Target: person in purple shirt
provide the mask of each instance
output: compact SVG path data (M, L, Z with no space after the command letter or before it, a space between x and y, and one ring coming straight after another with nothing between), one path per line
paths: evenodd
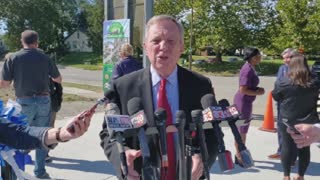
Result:
M121 59L115 66L113 70L112 80L114 80L122 76L138 70L141 69L142 69L142 63L138 62L137 60L133 58L133 49L131 45L127 43L126 43L122 45L120 49L120 59Z
M248 47L244 49L244 59L246 62L242 67L240 71L239 80L239 89L234 97L234 102L239 110L241 114L240 120L244 120L244 123L237 125L243 142L245 144L250 122L252 118L252 109L253 103L257 95L263 95L265 92L264 88L258 87L259 82L259 78L255 70L255 66L259 64L261 60L261 56L260 51L256 48ZM239 165L239 166L243 166L238 147L237 143L235 143L236 148L235 163Z

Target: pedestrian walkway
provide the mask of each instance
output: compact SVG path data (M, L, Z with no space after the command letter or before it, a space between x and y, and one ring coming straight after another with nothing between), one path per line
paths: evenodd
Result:
M101 179L115 180L114 172L111 164L107 161L102 149L100 146L100 140L98 135L101 129L101 125L103 121L104 113L96 113L93 117L90 127L87 133L82 137L64 144L62 143L54 150L50 152L54 162L47 164L47 170L51 177L56 179L75 180L103 180ZM211 179L220 180L246 180L252 178L257 178L263 180L278 179L282 179L281 165L279 160L270 160L266 158L270 153L274 152L277 147L277 140L276 133L270 133L258 130L258 127L250 127L248 138L248 149L250 150L255 161L255 167L250 169L243 169L236 166L232 171L221 173L217 161L211 169ZM316 180L320 179L320 149L314 145L311 147L311 162L305 177L306 180ZM226 148L234 154L233 137L229 128L227 127L222 127L225 134L225 139ZM25 170L32 175L33 167L34 166L28 165ZM68 120L57 121L57 126L63 126ZM297 167L293 167L293 172L297 173ZM30 154L34 157L34 151Z
M90 90L83 89L72 87L64 86L63 89L63 93L68 94L73 94L83 97L89 98L93 98L98 99L103 97L103 94L102 93L98 93Z

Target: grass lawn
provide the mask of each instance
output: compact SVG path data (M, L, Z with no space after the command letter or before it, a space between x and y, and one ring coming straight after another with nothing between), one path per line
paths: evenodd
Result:
M234 76L238 74L242 66L245 62L246 61L243 61L241 57L231 56L224 56L222 57L223 61L220 63L208 63L196 65L192 65L192 70L195 71L199 72L203 74L211 75L228 76ZM256 71L261 75L276 75L277 72L279 67L283 64L283 60L282 59L278 59L270 60L270 58L264 58L268 60L266 60L262 59L261 63L256 67ZM215 57L213 56L193 56L193 60L198 60L202 59L206 60L209 58ZM228 59L230 58L237 58L238 60L233 62L229 62ZM309 60L308 63L311 66L314 62L313 60ZM188 63L183 66L188 67Z
M88 85L84 84L80 84L67 82L64 82L62 83L63 87L72 87L82 89L93 91L99 93L103 92L102 91L101 87L97 86Z
M238 74L242 65L244 64L242 57L232 56L222 56L223 61L220 63L208 63L196 65L192 65L192 70L196 71L202 74L214 75L225 76L234 76ZM58 63L62 65L75 67L84 69L89 70L102 70L102 55L98 55L93 53L83 53L77 52L79 53L70 53L62 58L60 58ZM283 64L282 59L274 59L270 57L264 57L259 66L256 67L257 72L261 75L274 75L277 73L279 66ZM206 60L209 58L213 58L216 56L200 56L194 55L192 60L202 60L200 59ZM232 62L228 62L229 58L236 58L239 60ZM309 59L308 64L311 65L315 62ZM188 63L183 65L188 69ZM70 83L69 86L73 87Z
M98 55L93 53L86 53L79 52L75 53L70 53L63 57L58 60L58 64L75 67L87 70L101 70L103 66L102 63L102 55Z
M63 96L63 100L64 102L81 101L95 101L96 99L80 96L74 94L70 94L64 93ZM13 87L12 86L9 88L1 89L0 94L0 100L1 100L5 103L6 103L8 99L16 100L14 99L16 98L15 96ZM63 86L72 87L79 87L78 88L82 87L87 89L90 90L96 89L96 87L95 86L91 87L88 85L80 85L80 84L77 86L77 84L71 83L63 83ZM101 91L101 86L100 88L100 93ZM69 85L70 84L72 85Z

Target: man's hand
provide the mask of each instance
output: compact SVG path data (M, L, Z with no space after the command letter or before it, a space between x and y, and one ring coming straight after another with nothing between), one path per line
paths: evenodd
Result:
M291 130L288 127L287 132L290 134L294 141L297 145L298 148L302 148L310 145L311 144L315 142L319 142L320 140L320 128L317 127L311 124L298 124L294 127L302 134L300 135L295 133Z
M203 172L203 164L202 160L200 156L200 154L194 154L192 157L192 180L197 180L202 176Z
M139 157L140 157L142 152L140 151L142 150L138 150L130 149L125 151L126 155L127 164L128 168L128 174L127 179L130 180L140 180L140 176L139 173L134 170L134 160Z

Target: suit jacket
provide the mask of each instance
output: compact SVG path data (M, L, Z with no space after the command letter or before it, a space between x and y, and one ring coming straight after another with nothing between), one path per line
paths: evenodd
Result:
M128 114L127 103L132 97L140 97L143 105L147 120L147 126L155 126L154 115L154 111L152 95L152 86L150 68L147 68L140 70L124 76L114 81L113 88L116 94L115 101L118 105L122 114ZM178 66L179 99L179 109L184 111L186 114L186 126L191 120L191 111L197 109L202 109L201 103L200 101L203 96L209 93L213 93L212 85L209 79L201 75ZM106 127L106 123L104 121L103 129L100 133L101 145L106 155L113 165L118 174L118 178L121 179L119 175L120 171L120 160L117 148L112 137L110 137ZM208 164L212 165L217 155L217 141L213 131L214 130L205 130L205 132L209 156ZM160 154L157 140L157 136L153 136L147 139L150 150L152 162L160 167L159 162ZM125 144L128 148L139 149L139 144L137 136L125 139ZM135 168L139 173L141 169L141 158L135 161Z

